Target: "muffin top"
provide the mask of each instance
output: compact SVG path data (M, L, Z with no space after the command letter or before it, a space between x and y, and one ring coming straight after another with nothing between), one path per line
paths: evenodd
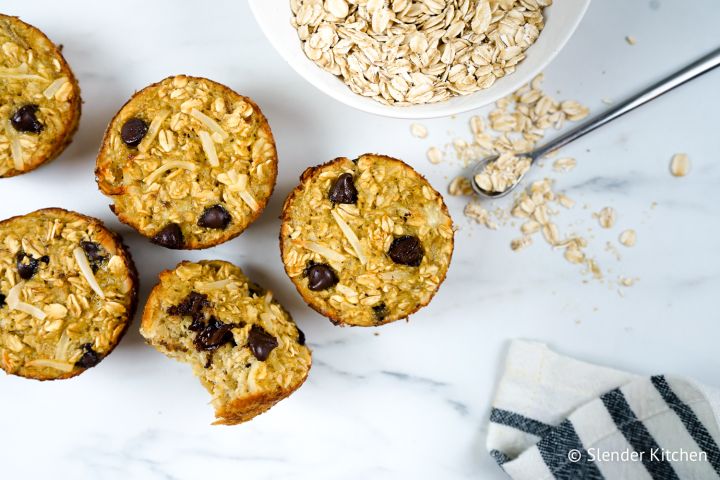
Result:
M59 154L69 141L78 124L80 113L80 94L76 79L56 46L40 31L14 17L0 14L0 128L0 178L14 176L31 170Z
M454 231L451 219L441 196L425 179L404 162L385 156L366 154L353 161L343 158L306 170L301 177L301 183L286 200L283 212L280 239L283 260L286 271L309 305L336 323L361 326L373 326L405 318L429 302L444 279L452 256Z
M138 92L126 103L110 123L97 159L96 175L100 189L114 200L113 211L125 222L156 243L169 248L206 248L226 241L241 233L263 210L273 190L277 173L277 155L271 130L259 107L248 98L239 95L221 84L205 79L181 75L165 79Z
M222 261L202 261L197 263L183 262L174 270L161 273L159 284L153 289L144 311L141 328L142 335L154 346L167 355L192 365L194 370L210 393L219 423L232 424L247 420L260 413L297 388L305 380L311 365L311 352L305 345L305 338L290 316L273 297L272 293L251 282L238 266Z
M74 376L95 365L114 348L126 329L135 307L136 293L136 275L129 256L117 237L92 218L60 209L46 209L0 222L0 366L9 373L37 379L56 379Z

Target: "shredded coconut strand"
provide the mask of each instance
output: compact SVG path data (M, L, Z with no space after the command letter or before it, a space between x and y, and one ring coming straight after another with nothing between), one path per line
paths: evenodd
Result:
M226 131L222 129L220 125L214 120L198 110L194 108L190 111L190 115L206 126L210 130L217 134L221 141L217 143L220 143L228 139L229 135Z
M204 151L208 160L211 166L215 167L219 166L219 161L216 149L213 141L209 133L205 131L199 131L198 134Z
M100 298L105 299L105 296L93 273L84 251L81 247L77 247L72 251L81 273L85 278L92 289L97 293Z
M65 83L69 81L67 77L61 77L52 82L46 89L42 94L48 99L52 99L58 91L62 88Z
M146 135L138 146L138 150L143 153L149 150L151 146L158 134L162 123L170 114L170 110L163 110L156 115L153 119L149 127Z
M245 203L247 203L250 208L255 212L259 210L259 206L253 195L247 190L240 190L238 193Z
M348 241L353 248L356 254L362 265L365 265L367 262L367 258L364 253L362 247L358 238L354 232L340 216L335 210L331 210L332 215L338 225Z
M6 303L10 309L21 311L41 320L46 319L46 314L40 309L30 304L20 301L20 293L24 285L24 281L14 286L9 292L6 299Z
M329 248L312 241L299 241L298 243L303 247L318 254L323 256L331 261L340 262L345 262L345 256Z
M65 372L70 372L74 369L74 365L70 363L62 361L57 360L43 359L37 359L27 362L25 365L29 367L44 367L53 368L60 371Z
M183 168L190 171L194 171L196 167L192 162L184 161L169 161L155 170L145 179L145 183L149 185L153 183L165 172L172 169L177 168Z

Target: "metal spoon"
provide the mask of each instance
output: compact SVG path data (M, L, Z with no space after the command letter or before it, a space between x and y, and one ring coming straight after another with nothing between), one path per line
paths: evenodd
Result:
M558 149L594 130L627 113L657 97L720 65L720 47L680 70L653 84L637 94L581 124L542 146L518 156L529 158L532 163L550 152ZM487 192L478 185L475 179L477 174L481 173L488 164L497 160L498 154L482 159L473 169L471 182L474 191L482 197L493 199L499 198L506 195L518 186L525 174L521 175L514 184L502 192Z

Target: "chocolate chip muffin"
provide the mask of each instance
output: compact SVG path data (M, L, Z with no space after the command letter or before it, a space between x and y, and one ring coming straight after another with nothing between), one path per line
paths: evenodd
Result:
M160 273L160 283L151 292L142 317L141 333L151 345L168 356L189 364L211 395L218 424L232 425L246 421L264 412L297 389L305 380L311 366L311 352L305 345L305 338L290 316L273 297L272 293L251 282L238 267L223 261L202 261L198 263L183 262L173 270Z
M281 255L287 273L306 302L337 325L376 326L407 317L429 302L446 276L453 250L454 232L452 222L442 198L422 176L402 161L385 156L366 154L353 161L346 158L339 158L323 165L307 169L300 178L301 182L284 203L280 239Z
M123 106L108 127L97 160L96 176L100 189L114 201L112 208L120 219L157 244L174 249L199 249L213 246L237 236L261 214L274 188L277 172L277 155L271 130L259 107L251 100L218 83L205 79L181 75L168 78L137 93Z
M96 365L116 347L128 326L136 308L137 277L133 263L119 236L106 229L100 221L74 212L54 208L41 210L0 222L0 367L8 373L40 380L62 379L75 376Z
M0 14L0 122L0 178L14 176L28 172L58 156L71 141L79 122L81 111L81 102L79 86L70 68L58 49L40 30L13 17Z

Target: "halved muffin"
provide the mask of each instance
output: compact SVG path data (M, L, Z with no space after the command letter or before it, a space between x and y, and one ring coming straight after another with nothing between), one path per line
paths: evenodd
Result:
M267 410L300 387L307 377L311 364L311 353L305 344L305 338L290 316L273 297L272 293L251 282L239 268L227 262L215 260L196 263L182 262L174 270L161 272L159 284L152 290L143 314L141 333L150 344L168 356L191 365L194 372L211 395L218 424L236 424L246 421Z

